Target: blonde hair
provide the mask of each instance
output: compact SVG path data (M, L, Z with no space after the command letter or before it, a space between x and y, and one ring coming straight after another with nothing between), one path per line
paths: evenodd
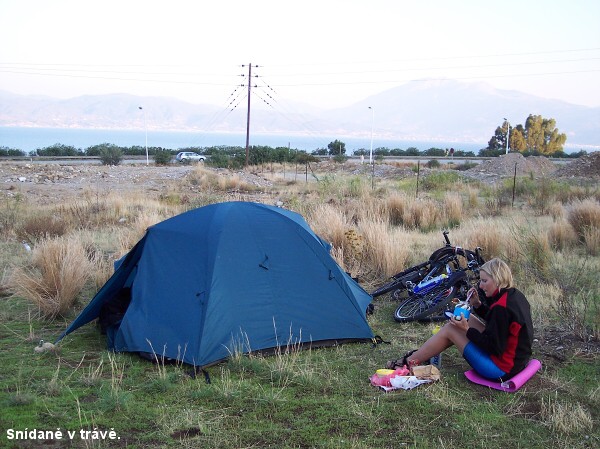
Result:
M498 286L499 289L506 289L514 287L514 283L512 273L509 267L505 262L498 258L493 258L480 267L480 270L486 272Z

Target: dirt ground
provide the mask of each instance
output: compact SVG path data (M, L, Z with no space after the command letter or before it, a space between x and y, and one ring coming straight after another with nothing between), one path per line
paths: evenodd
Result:
M3 160L0 164L0 188L1 196L25 195L29 200L39 204L60 202L79 196L87 192L98 194L139 191L146 192L158 192L166 190L185 178L195 167L191 165L178 165L162 166L139 164L125 164L117 166L107 166L87 164L7 162ZM524 158L521 154L513 153L489 160L461 173L484 182L493 183L507 177L513 177L516 168L518 176L531 176L538 178L547 176L566 179L583 179L598 182L600 178L600 152L595 152L563 165L559 166L544 157L532 157ZM340 165L332 162L323 162L310 165L317 173L333 173L341 171L351 174L366 174L371 172L372 167L351 162ZM375 178L403 178L416 176L412 168L398 164L376 163L373 171ZM272 186L272 181L257 169L250 172L236 171L236 175L251 184L264 187ZM219 175L228 176L234 173L226 170L218 169ZM423 167L423 177L431 170Z

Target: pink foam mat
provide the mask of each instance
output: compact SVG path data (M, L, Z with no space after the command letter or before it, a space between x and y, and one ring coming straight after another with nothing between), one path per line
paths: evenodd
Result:
M489 387L498 390L508 392L514 392L521 388L541 367L541 362L536 359L532 359L522 371L507 381L501 382L492 381L481 376L472 369L464 373L468 380L477 384Z

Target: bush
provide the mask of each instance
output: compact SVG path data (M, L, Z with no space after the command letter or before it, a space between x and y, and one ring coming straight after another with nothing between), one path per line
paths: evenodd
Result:
M437 159L432 159L427 162L426 165L429 168L439 168L441 164L440 163Z
M461 175L455 172L448 172L442 171L440 172L433 172L427 175L423 181L422 185L425 190L436 190L434 189L445 190L449 189L452 185L462 180Z
M169 165L172 159L172 155L170 151L166 150L157 150L154 156L154 160L156 165L163 165L161 166Z
M99 155L101 161L103 165L108 165L115 166L120 164L122 160L123 156L123 152L119 147L106 147L101 150Z

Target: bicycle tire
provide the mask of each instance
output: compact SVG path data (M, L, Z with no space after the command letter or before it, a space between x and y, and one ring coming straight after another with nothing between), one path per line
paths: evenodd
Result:
M405 322L418 321L437 314L446 308L455 296L458 285L446 285L442 284L423 295L415 295L408 298L401 303L394 312L394 319L398 322Z
M419 282L423 278L424 274L420 274L424 268L428 263L422 263L397 274L392 277L391 280L372 292L371 297L377 297L395 290L405 290L407 281L415 282L415 281Z
M395 279L380 287L371 293L372 298L373 297L377 297L383 295L397 289L405 288L400 279Z

